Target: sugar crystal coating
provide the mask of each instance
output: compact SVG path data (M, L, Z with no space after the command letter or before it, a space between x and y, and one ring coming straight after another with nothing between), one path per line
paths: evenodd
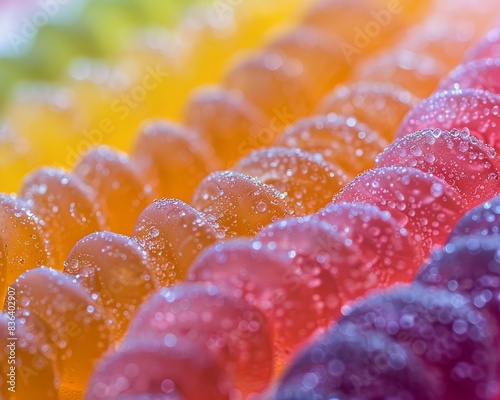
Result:
M487 201L468 211L454 227L448 239L448 241L458 236L474 235L485 236L500 234L500 225L499 221L500 215L500 197L497 196Z

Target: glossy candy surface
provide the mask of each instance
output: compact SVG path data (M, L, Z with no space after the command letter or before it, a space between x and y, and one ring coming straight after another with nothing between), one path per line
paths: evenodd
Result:
M60 272L46 268L35 268L25 273L13 283L19 308L16 318L23 318L32 314L40 319L48 329L47 336L57 355L57 363L60 368L61 378L61 385L78 390L83 390L94 367L94 363L108 350L112 343L109 326L105 318L105 314L100 304L92 298L90 294L71 277Z
M425 254L435 245L443 244L452 228L465 211L463 200L458 192L445 182L431 175L410 167L387 167L370 170L360 175L350 182L335 199L335 203L348 202L364 202L377 206L384 211L389 211L394 218L408 231L418 246L422 248Z
M126 332L129 322L136 312L139 306L155 292L159 285L152 272L146 254L137 242L126 236L108 232L98 232L85 237L74 246L64 264L64 272L75 277L77 282L89 291L93 299L98 299L102 304L107 315L111 322L113 332L118 339Z
M399 165L413 167L442 179L459 191L469 208L480 204L498 193L500 189L500 160L493 149L477 139L466 129L461 131L457 130L445 131L436 129L420 131L407 135L396 141L387 148L377 158L377 168Z
M154 277L158 282L160 286L168 286L183 280L190 264L203 249L218 241L218 233L209 220L208 217L180 200L163 199L157 201L145 208L137 220L134 230L133 236L148 255L148 262Z
M267 225L272 222L290 215L291 211L285 200L285 196L271 186L263 184L255 178L234 171L225 171L211 174L199 185L193 197L192 203L193 207L206 214L220 233L221 237L252 236Z
M328 203L340 190L345 184L347 180L342 170L335 165L324 161L322 157L295 149L276 147L271 147L254 152L239 160L233 169L240 173L255 177L264 184L271 186L285 195L284 199L290 207L294 209L296 215L310 214L317 211Z
M122 234L131 234L134 223L140 213L153 199L152 186L144 184L134 171L127 155L107 147L102 146L88 153L80 159L73 172L87 185L93 189L102 212L111 231Z
M378 82L363 81L337 87L327 96L326 96L318 107L318 113L324 114L332 112L345 117L352 117L357 121L364 124L370 129L378 133L379 136L389 142L393 140L398 127L407 113L412 110L418 102L418 98L405 88L396 84Z
M241 391L248 394L262 389L268 384L272 369L272 330L265 317L259 310L240 299L225 294L214 285L192 284L184 284L171 288L165 288L160 291L147 302L132 322L125 344L129 346L136 342L151 343L158 342L167 344L176 342L177 338L187 340L200 346L202 351L212 353L224 366L227 372Z
M351 178L367 169L373 167L375 158L388 144L379 134L353 118L349 118L332 113L325 115L318 115L298 120L296 123L289 125L281 135L275 141L275 145L295 149L299 149L309 153L322 156L324 160L339 167L346 176Z

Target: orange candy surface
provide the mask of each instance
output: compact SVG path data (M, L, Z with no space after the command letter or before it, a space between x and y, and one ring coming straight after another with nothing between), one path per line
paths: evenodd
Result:
M239 161L234 168L235 171L255 177L265 184L272 186L285 195L284 199L294 210L297 215L302 215L315 212L330 202L347 181L343 172L335 165L325 162L321 156L304 152L300 150L276 147L271 147L253 153Z
M150 270L146 254L136 241L128 237L108 232L98 232L90 235L82 239L74 246L65 262L64 273L75 276L77 282L87 289L94 299L99 299L111 323L112 330L118 339L125 333L131 319L135 314L138 308L159 286L154 276Z
M19 308L16 318L21 318L32 314L39 318L47 326L50 343L56 353L61 375L61 384L77 390L83 390L96 362L111 345L111 339L108 324L105 319L105 314L98 302L92 299L91 295L71 277L60 272L46 268L36 268L25 273L12 285L16 292L16 296Z
M144 210L138 219L134 229L134 237L148 255L152 271L161 286L168 286L183 280L190 264L201 251L218 240L218 233L206 216L180 200L172 200L164 199L155 202Z
M94 198L94 193L75 176L68 174L61 170L49 168L41 168L26 177L20 192L21 197L39 220L39 225L47 242L47 246L50 256L50 265L57 269L62 270L64 261L69 252L78 240L91 233L106 228L104 218Z
M284 199L284 195L272 187L264 184L255 178L233 171L211 173L198 187L191 202L193 206L207 215L209 219L220 232L221 237L252 236L268 224L279 219L291 215L291 210Z
M215 169L218 164L209 146L192 132L184 127L164 121L150 123L142 128L132 151L131 159L138 171L145 181L149 182L160 197L171 197L186 201L190 200L195 188L202 179Z
M324 160L334 165L338 165L346 176L351 178L363 171L374 166L376 156L387 146L387 142L381 138L379 134L353 118L349 118L332 113L326 115L318 115L303 119L287 127L283 133L276 140L276 145L294 149L300 149L309 153L321 155Z
M132 168L127 155L109 148L102 146L88 153L80 159L74 170L74 174L78 176L83 182L93 189L110 231L123 234L131 234L135 221L141 212L153 199L151 187L143 183Z
M0 296L4 297L6 292L6 285L11 284L19 275L28 270L39 267L46 263L48 258L45 241L39 228L39 224L37 219L22 200L15 199L3 194L0 197L0 244L2 247L0 250L1 271L0 269Z
M380 137L389 142L395 138L397 130L407 113L417 104L419 99L415 96L411 92L396 84L366 81L353 83L346 85L339 86L330 94L324 99L318 108L319 113L324 114L332 112L347 117L352 117L378 133Z

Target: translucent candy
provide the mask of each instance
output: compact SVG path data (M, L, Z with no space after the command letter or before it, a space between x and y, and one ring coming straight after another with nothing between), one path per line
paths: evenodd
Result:
M498 137L498 128L500 124L500 96L495 95L484 91L471 89L454 91L441 91L424 100L408 114L399 129L398 134L399 138L407 134L426 129L437 129L448 130L468 128L471 134L496 150L500 150L500 141Z
M441 396L433 397L447 399L459 398L468 399L483 399L490 398L496 377L496 368L498 357L495 351L496 345L496 328L469 303L467 298L459 294L433 288L425 288L416 284L411 287L402 287L396 288L387 293L374 296L350 309L345 310L346 315L339 323L339 328L347 332L357 329L370 336L375 331L383 333L402 346L408 352L420 358L425 364L425 368L436 379Z
M196 187L206 175L216 169L217 163L208 144L203 141L192 132L179 125L164 121L157 121L144 126L138 136L132 152L131 158L141 176L150 184L160 197L168 197L177 198L184 201L189 201Z
M460 220L453 229L448 239L448 241L458 236L474 235L483 236L495 235L500 234L500 197L496 196L490 200L468 211Z
M95 194L78 177L66 173L62 170L47 168L42 168L26 176L19 194L39 220L39 225L47 241L47 248L50 254L50 266L62 270L64 261L71 249L78 240L91 233L104 229L106 225L102 214L94 198Z
M321 102L318 108L318 112L324 114L332 112L349 118L349 124L356 124L358 121L364 124L370 129L378 133L380 137L389 142L393 140L399 126L408 112L418 104L418 98L409 91L398 85L391 83L371 82L358 82L345 85L339 86ZM385 144L384 140L379 144ZM364 150L362 146L360 150Z
M344 55L349 62L357 61L378 49L383 47L411 22L419 18L428 5L429 1L415 2L406 1L398 2L389 2L382 0L322 0L316 2L306 14L303 23L320 29L330 34L340 35L344 40L342 47Z
M454 90L470 88L484 90L496 94L500 94L500 59L490 58L471 61L465 64L460 65L450 72L449 75L442 80L439 86L439 90Z
M472 304L480 310L483 314L493 318L500 323L500 261L498 256L500 250L499 239L497 235L487 236L473 235L454 236L441 250L434 253L428 264L422 267L416 281L424 285L447 289L455 293L459 293L469 298Z
M500 58L500 28L491 30L487 33L479 43L469 49L466 56L466 61L478 60L486 58Z
M270 186L263 184L256 179L246 175L231 171L211 173L198 187L193 197L192 204L195 208L208 215L209 220L217 227L222 237L252 236L272 222L290 215L291 211L284 199L284 195Z
M354 74L354 79L360 80L379 81L391 83L399 85L407 89L418 97L425 98L435 91L441 78L446 74L447 70L444 64L437 59L429 55L423 54L418 54L405 50L393 49L379 54L375 57L366 61L358 66Z
M84 398L86 400L100 399L105 400L128 399L155 400L207 399L220 400L229 400L232 387L228 378L223 369L206 350L180 338L174 336L164 342L132 343L107 356L97 365Z
M379 287L377 272L371 271L361 251L353 241L334 231L330 225L315 218L307 217L305 218L290 218L270 225L260 232L256 238L270 250L286 252L295 270L305 284L314 291L316 295L312 305L323 318L319 322L319 326L324 326L340 315L340 308L346 302L363 295L372 288Z
M269 130L269 120L263 113L252 104L238 91L233 91L218 87L199 89L194 93L185 108L185 120L187 125L199 134L212 145L218 157L230 167L234 164L235 159L246 154L250 151L268 144L266 136L264 140L264 131Z
M330 202L334 196L346 184L347 179L342 170L335 165L325 162L321 156L308 153L300 150L276 147L272 147L254 152L240 160L233 168L236 171L259 179L262 183L272 186L277 190L285 195L284 199L294 210L296 215L303 215L315 212Z
M272 348L272 330L265 317L259 310L240 299L224 294L217 286L191 283L163 289L150 299L133 320L124 344L129 346L136 342L148 343L159 342L173 346L178 339L185 340L200 346L202 353L208 351L215 355L223 365L236 386L245 394L263 389L269 382L271 376L273 359Z
M300 116L309 114L328 90L347 77L348 65L340 50L340 38L326 38L317 30L310 28L303 27L292 31L287 35L270 44L267 48L239 63L230 70L224 79L224 85L229 88L238 90L245 94L251 102L257 106L270 117L289 116L288 124Z
M425 254L435 245L443 244L452 228L465 211L464 202L459 193L444 181L431 175L410 167L386 167L368 171L360 175L350 182L335 199L334 203L351 202L363 202L377 206L383 211L389 211L394 218L406 229L415 241L417 246L421 246Z
M128 237L109 232L100 232L89 235L77 242L66 259L64 273L75 276L77 282L87 289L94 299L98 299L102 304L111 323L113 332L118 339L125 333L131 319L135 314L138 308L159 286L150 270L146 254L137 242Z
M333 328L302 352L297 357L281 379L273 399L281 400L328 399L370 400L391 399L420 400L434 400L438 398L435 388L435 379L419 359L382 333L376 332L363 333L356 329L347 331L337 328Z
M143 184L131 166L127 154L102 146L82 156L75 168L74 172L81 180L95 191L96 197L110 230L117 233L130 235L136 220L140 213L153 199L150 186Z
M0 264L1 268L0 273L0 299L4 298L8 285L14 282L19 275L28 270L41 266L47 262L48 255L46 249L46 244L39 227L39 223L37 219L22 200L17 198L15 199L4 194L0 194Z
M307 152L322 156L325 161L339 166L346 175L351 178L369 168L373 167L375 158L388 144L384 139L380 138L379 134L375 132L363 124L358 122L353 118L348 118L332 113L326 115L319 115L302 119L287 127L281 136L275 141L275 145L294 149L298 148Z
M460 131L456 130L446 131L436 130L426 130L407 135L396 141L377 157L377 167L386 167L395 165L413 167L442 179L459 191L468 208L473 207L485 201L500 192L500 159L495 154L495 150L472 136L467 129Z
M415 246L414 241L408 233L391 215L388 211L381 211L377 206L361 203L333 203L318 212L316 217L332 226L333 230L352 240L358 247L369 269L377 274L381 286L387 286L399 282L410 282L423 261L424 256L419 246Z
M134 237L146 252L154 276L161 286L169 286L184 279L190 264L202 250L218 240L218 233L208 220L207 216L179 200L162 199L155 202L146 208L138 219L134 231Z
M462 60L463 56L466 51L480 35L480 31L470 19L466 17L451 17L445 13L440 13L434 12L429 17L424 19L421 24L415 26L406 31L403 37L398 40L398 48L409 50L417 54L428 54L440 60L450 70L456 66Z
M275 352L278 365L286 361L294 347L310 336L318 327L319 313L314 307L316 295L290 263L286 254L277 252L266 247L260 241L251 241L235 240L211 246L199 256L190 267L187 279L191 281L209 282L237 297L241 298L253 305L263 312L275 329Z
M107 322L104 317L105 313L98 302L92 298L90 294L71 277L57 271L46 268L36 268L25 273L11 286L15 288L19 310L17 318L33 315L41 319L48 328L48 337L56 352L61 374L61 385L83 391L95 363L110 346L110 333Z
M57 391L59 384L58 370L53 358L46 333L46 329L41 322L32 316L20 318L13 314L0 313L0 330L3 334L0 338L1 349L0 354L0 370L2 377L0 384L0 393L3 399L30 400L41 398L48 400L55 400L59 399Z

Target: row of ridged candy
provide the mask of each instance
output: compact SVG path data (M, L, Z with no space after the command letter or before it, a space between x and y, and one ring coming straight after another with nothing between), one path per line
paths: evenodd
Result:
M496 198L479 206L468 213L455 228L442 250L435 252L430 262L422 269L414 285L373 296L358 304L350 305L337 325L300 355L285 375L277 391L276 398L301 398L314 395L340 396L358 393L386 396L404 393L410 398L446 398L450 395L481 399L492 398L498 390L496 337L497 331L498 307L496 303L496 257L498 250L496 222L497 204ZM461 128L472 123L471 129L478 138L488 137L488 144L497 145L490 127L495 124L496 115L493 110L498 101L493 94L467 89L463 92L439 92L421 103L407 118L401 129L404 135L377 158L378 165L409 165L432 173L453 185L469 209L498 193L498 163L494 150L465 130L442 131L438 128ZM494 30L470 54L490 55L496 51L498 39ZM473 87L467 74L452 72L442 85ZM415 123L430 129L410 134ZM484 119L484 131L476 132L477 119ZM486 60L475 65L495 64ZM368 179L367 184L377 183L377 179ZM441 347L446 341L449 352ZM427 387L426 393L421 393L421 387ZM430 119L423 115L430 112ZM330 368L334 361L337 368Z

